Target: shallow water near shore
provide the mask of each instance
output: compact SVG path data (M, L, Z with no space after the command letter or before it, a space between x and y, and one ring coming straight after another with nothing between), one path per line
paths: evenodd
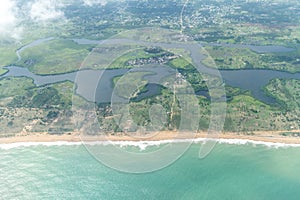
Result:
M227 143L217 144L213 151L204 159L199 159L198 154L201 142L192 144L190 148L183 156L170 166L155 172L144 174L129 174L116 171L103 165L87 152L84 146L79 143L58 143L46 146L45 144L23 146L19 145L12 148L0 148L0 194L3 199L110 199L283 199L287 196L291 199L300 199L300 175L298 171L300 164L300 148L287 146L278 148L274 148L269 145L237 141L232 141L232 145ZM142 151L137 146L135 151ZM132 146L124 147L133 150Z

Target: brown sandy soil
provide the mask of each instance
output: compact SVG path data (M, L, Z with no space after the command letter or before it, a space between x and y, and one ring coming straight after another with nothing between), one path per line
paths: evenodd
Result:
M180 133L169 131L162 131L157 133L153 133L146 135L141 136L135 133L126 134L124 133L118 133L113 135L101 136L84 136L77 132L70 133L61 135L52 135L45 133L33 133L19 134L13 137L4 137L0 138L0 144L16 143L21 142L45 142L66 141L70 142L93 141L157 141L164 140L187 139L203 138L228 139L244 139L256 141L270 142L277 143L296 144L300 144L300 137L282 136L281 133L286 132L291 132L300 133L300 130L295 130L293 131L263 131L253 132L253 135L247 135L239 133L229 132L223 132L219 134L207 134L207 132L191 133Z

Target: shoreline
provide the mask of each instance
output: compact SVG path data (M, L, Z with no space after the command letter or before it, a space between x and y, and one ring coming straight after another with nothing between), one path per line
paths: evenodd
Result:
M296 145L300 145L300 137L290 136L284 136L280 134L287 132L292 133L300 133L300 130L295 130L293 131L258 131L254 132L253 131L254 135L248 135L239 133L231 132L223 132L218 135L208 135L207 132L200 132L195 134L191 133L184 133L176 134L176 132L170 131L162 131L155 134L150 134L142 136L137 134L133 135L127 135L124 133L116 133L115 135L99 136L94 136L82 137L79 132L74 132L66 134L58 135L51 135L47 133L22 133L15 136L4 137L0 137L0 145L4 144L27 143L42 143L65 142L75 143L96 142L142 142L146 143L155 142L161 142L166 141L170 142L179 141L194 141L194 142L207 140L212 139L218 142L222 143L226 140L230 141L235 140L251 141L259 143L272 143L277 144Z

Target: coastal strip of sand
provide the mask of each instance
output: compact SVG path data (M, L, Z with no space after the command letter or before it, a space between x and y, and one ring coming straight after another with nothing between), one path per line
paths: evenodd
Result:
M25 142L55 142L59 141L70 142L79 142L116 141L157 141L168 140L170 141L175 140L208 139L228 139L249 140L254 141L275 143L292 144L300 144L300 137L297 137L300 132L300 130L295 130L291 131L257 131L250 134L239 133L231 132L223 132L215 135L213 134L207 134L207 132L189 133L180 133L172 131L163 131L155 133L144 135L135 134L131 133L119 133L109 134L101 136L88 136L82 135L77 132L68 133L60 135L53 135L46 133L36 133L32 132L24 134L16 134L16 136L4 137L0 137L0 144L22 143ZM288 132L290 136L284 136L281 134Z

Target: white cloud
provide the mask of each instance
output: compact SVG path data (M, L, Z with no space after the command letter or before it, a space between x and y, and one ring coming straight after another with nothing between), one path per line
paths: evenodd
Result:
M0 13L0 37L6 37L10 38L19 39L22 31L22 27L17 27L19 22L19 21L17 18L18 9L14 0L1 0Z
M63 6L59 1L60 0L37 0L31 5L30 14L31 19L35 20L36 21L44 21L57 19L62 18L64 17L64 13L59 9Z
M84 4L84 5L89 6L99 5L103 6L107 4L107 0L83 0Z

